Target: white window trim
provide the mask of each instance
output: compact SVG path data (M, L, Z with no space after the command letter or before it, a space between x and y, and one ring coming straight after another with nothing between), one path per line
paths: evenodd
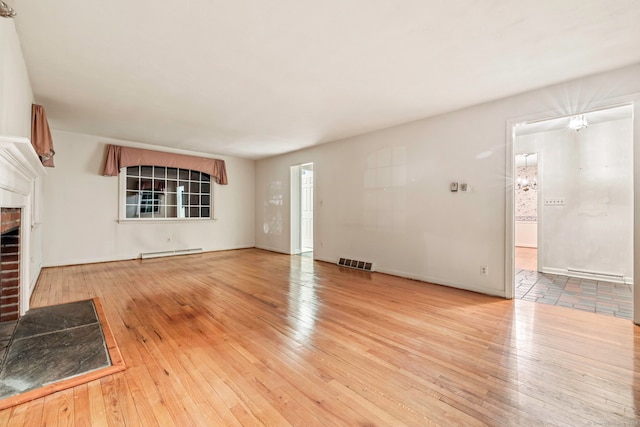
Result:
M209 202L210 216L209 218L200 218L196 217L180 218L175 217L167 218L126 218L126 205L127 183L126 176L127 178L126 166L120 169L118 176L119 183L118 200L118 223L165 223L172 222L176 223L216 221L214 209L215 204L214 201L214 189L217 184L213 178L210 180L210 198Z

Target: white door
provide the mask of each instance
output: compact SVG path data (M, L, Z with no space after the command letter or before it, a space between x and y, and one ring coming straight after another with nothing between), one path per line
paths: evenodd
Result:
M301 244L303 252L313 251L313 169L306 169L313 166L311 165L305 165L302 167L301 186Z

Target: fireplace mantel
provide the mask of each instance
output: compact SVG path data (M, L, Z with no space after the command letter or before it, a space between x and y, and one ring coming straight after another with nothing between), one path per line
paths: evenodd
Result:
M30 195L33 189L32 184L33 180L38 177L46 174L45 170L41 163L39 158L32 147L30 141L25 138L0 136L0 188L7 191L20 194L26 196Z
M40 199L38 178L46 174L45 169L42 165L28 138L0 136L0 208L20 208L21 212L19 269L20 285L20 315L24 314L29 308L29 300L37 279L41 266L41 249L32 247L31 237L33 232L40 234L40 230L31 230L37 225L38 219L34 212L39 210ZM40 242L37 236L35 241Z

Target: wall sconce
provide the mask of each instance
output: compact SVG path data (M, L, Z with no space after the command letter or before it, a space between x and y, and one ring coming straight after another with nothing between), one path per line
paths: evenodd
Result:
M569 119L569 127L570 129L578 131L587 127L588 123L584 115L576 115L578 116L574 116Z

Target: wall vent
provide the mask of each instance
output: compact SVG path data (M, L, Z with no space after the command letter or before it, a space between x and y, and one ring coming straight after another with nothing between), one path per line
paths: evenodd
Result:
M343 258L339 258L338 263L339 266L352 268L354 269L373 272L374 270L374 264L370 262L358 260Z
M193 249L173 250L153 252L147 252L141 253L141 259L145 259L162 257L184 255L195 254L203 252L202 248L191 248Z

